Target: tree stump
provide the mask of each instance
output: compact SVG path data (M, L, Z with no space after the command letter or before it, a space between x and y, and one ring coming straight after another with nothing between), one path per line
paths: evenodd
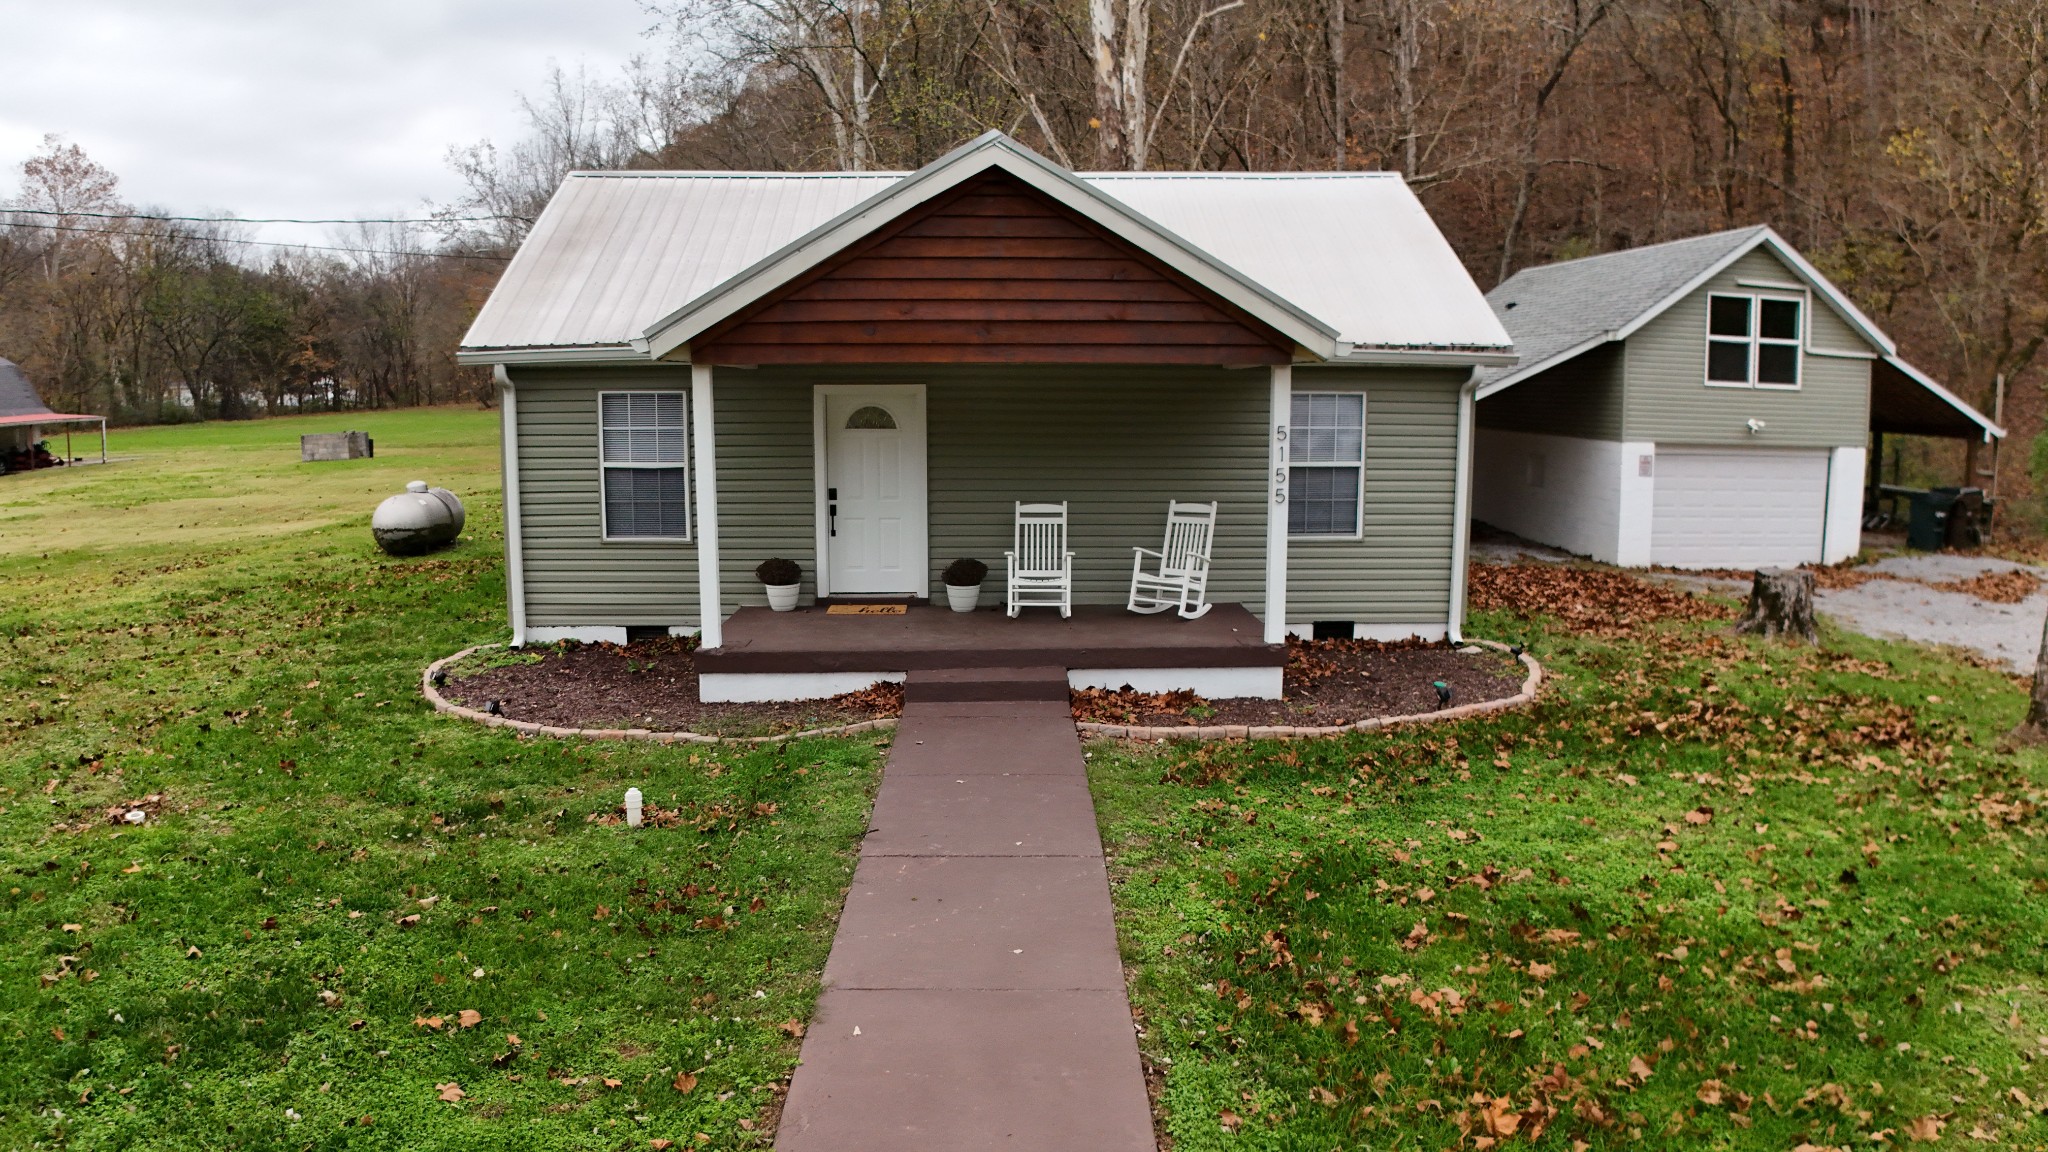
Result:
M2048 624L2044 624L2042 643L2033 677L2029 707L2025 719L2008 735L2007 743L2018 745L2037 745L2048 741Z
M1745 615L1735 628L1738 633L1755 634L1770 638L1793 636L1817 645L1818 636L1813 603L1815 580L1813 573L1802 569L1759 569L1754 575L1752 590Z

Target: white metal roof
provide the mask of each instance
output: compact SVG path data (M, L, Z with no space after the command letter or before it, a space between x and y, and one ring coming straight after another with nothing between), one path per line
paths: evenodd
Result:
M1405 181L1396 173L1080 173L1084 179L1328 324L1352 345L1379 348L1506 349L1512 342L1454 252Z
M1041 165L1058 180L1033 180L1053 193L1064 180L1102 215L1151 241L1184 247L1195 271L1213 267L1227 296L1233 280L1272 305L1285 331L1291 316L1306 322L1304 345L1335 359L1436 352L1467 362L1507 358L1511 341L1459 261L1404 182L1390 174L1065 174L1001 134L989 134L917 173L801 173L653 172L571 174L549 204L462 343L463 361L647 359L650 338L759 281L780 281L792 261L819 260L890 212L893 196L951 166L1001 164L1023 175Z
M646 359L629 348L649 325L826 221L901 180L898 173L810 174L711 172L572 172L547 205L463 340L462 349L554 348L589 351L610 348L630 359Z

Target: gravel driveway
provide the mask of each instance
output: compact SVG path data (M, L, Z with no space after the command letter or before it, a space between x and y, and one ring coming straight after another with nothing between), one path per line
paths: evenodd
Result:
M1953 591L1932 588L1918 581L1946 582L1967 579L1987 573L2020 570L2048 580L2048 569L1996 558L1953 554L1904 553L1881 558L1857 570L1890 578L1873 579L1852 588L1818 589L1815 607L1840 626L1870 636L1963 648L2024 675L2033 672L2048 611L2048 586L2017 604L2000 604ZM1495 563L1558 562L1576 559L1563 552L1519 541L1491 540L1473 542L1473 559ZM1748 583L1715 578L1657 574L1660 578L1691 587L1742 597L1747 594Z

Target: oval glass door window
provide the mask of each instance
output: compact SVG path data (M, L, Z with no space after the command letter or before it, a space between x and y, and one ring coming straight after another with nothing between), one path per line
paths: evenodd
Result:
M898 427L895 419L892 414L882 407L870 405L859 408L849 415L845 427L854 430L892 430Z

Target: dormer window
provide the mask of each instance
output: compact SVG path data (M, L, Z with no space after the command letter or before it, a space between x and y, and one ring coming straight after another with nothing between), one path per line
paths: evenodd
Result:
M1802 341L1801 300L1779 297L1727 294L1714 294L1709 296L1709 314L1706 383L1717 386L1795 389L1800 385L1800 353Z

